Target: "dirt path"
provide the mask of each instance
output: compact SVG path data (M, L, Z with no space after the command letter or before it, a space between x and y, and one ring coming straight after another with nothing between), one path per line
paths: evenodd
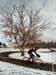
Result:
M18 59L9 58L8 55L14 53L19 53L19 51L8 51L10 52L6 52L0 53L0 60L3 61L11 63L18 65L19 65L32 68L44 70L51 71L53 71L52 67L52 63L47 63L45 62L41 63L39 62L35 63L37 62L32 63L26 60L24 60L20 59L22 60ZM55 73L56 71L56 64L53 64L54 68Z

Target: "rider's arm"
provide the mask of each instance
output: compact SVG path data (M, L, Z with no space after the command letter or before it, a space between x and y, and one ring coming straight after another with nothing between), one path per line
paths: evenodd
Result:
M40 57L39 53L38 55L37 52L34 53L38 56L36 57Z

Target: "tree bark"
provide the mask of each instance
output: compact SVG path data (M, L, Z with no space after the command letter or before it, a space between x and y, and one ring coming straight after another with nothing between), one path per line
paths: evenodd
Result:
M20 52L21 52L21 56L24 56L25 50L24 52L24 48L21 47Z
M21 51L21 56L24 56L24 51Z

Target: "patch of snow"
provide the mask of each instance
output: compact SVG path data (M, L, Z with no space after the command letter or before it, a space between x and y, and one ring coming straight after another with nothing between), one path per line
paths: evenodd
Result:
M56 72L53 73L53 72L44 71L36 69L29 68L25 67L12 64L0 61L0 75L56 75Z
M20 49L18 48L0 48L0 54L2 52L13 51L20 51ZM41 53L44 52L50 52L50 50L45 48L42 49L41 47L40 49L36 50ZM26 51L30 50L28 49L28 48L24 50Z
M40 59L45 62L50 62L55 63L56 62L55 58L56 60L56 53L55 52L53 53L37 53L40 54L41 58L40 56ZM10 54L9 57L11 58L18 59L22 59L23 57L22 58L21 53L12 53L14 54ZM25 51L25 57L28 57L29 58L28 52L27 54Z
M14 51L19 51L21 49L9 48L0 48L0 53L3 52Z
M46 53L51 51L49 50L51 49L45 48L41 48L37 50L37 51L41 53L46 52Z

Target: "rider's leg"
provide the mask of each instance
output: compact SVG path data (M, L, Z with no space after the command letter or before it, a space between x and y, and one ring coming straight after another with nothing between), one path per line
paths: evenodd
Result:
M34 55L32 53L31 59L32 57L32 62L34 62Z
M30 61L32 57L31 53L29 56L29 59Z

